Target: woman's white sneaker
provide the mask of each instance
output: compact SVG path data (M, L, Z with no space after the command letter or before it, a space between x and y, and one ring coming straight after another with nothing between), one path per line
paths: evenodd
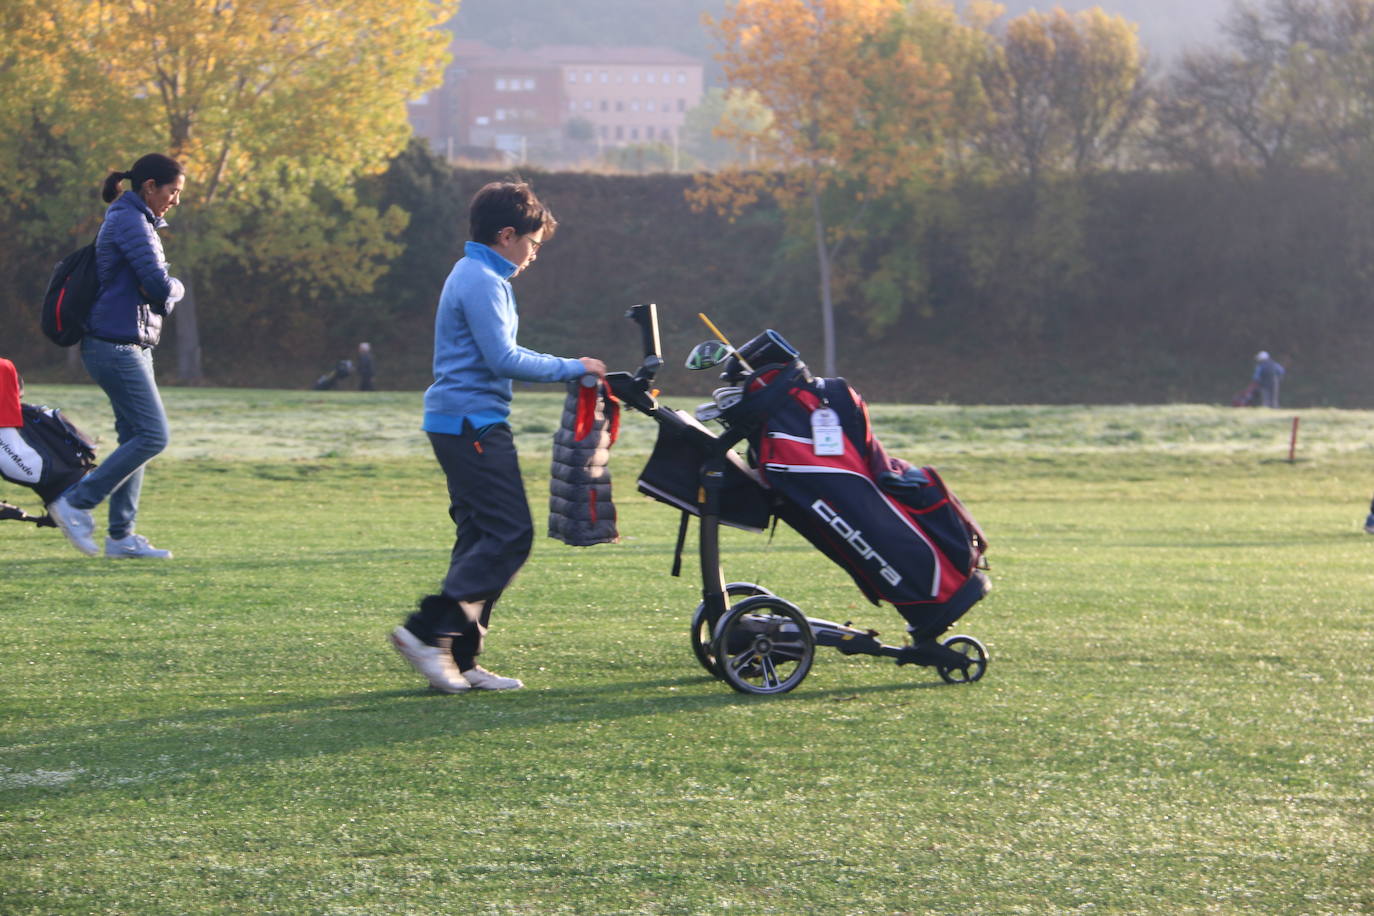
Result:
M168 559L172 557L172 553L168 550L153 547L143 535L131 534L123 538L117 539L107 537L105 544L105 556L112 558L147 558Z
M83 554L93 557L99 555L99 549L93 537L95 523L90 511L71 506L63 495L59 497L47 506L48 514L57 524L69 541Z

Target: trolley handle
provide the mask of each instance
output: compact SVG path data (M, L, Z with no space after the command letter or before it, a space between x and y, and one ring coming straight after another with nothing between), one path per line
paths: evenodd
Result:
M641 366L635 375L635 379L647 382L652 380L663 363L656 308L656 303L633 305L624 316L635 322L639 326L644 356Z
M642 362L632 377L628 372L613 372L607 374L606 379L617 398L644 413L651 413L658 407L650 385L663 364L655 303L633 305L624 315L639 326L644 354Z

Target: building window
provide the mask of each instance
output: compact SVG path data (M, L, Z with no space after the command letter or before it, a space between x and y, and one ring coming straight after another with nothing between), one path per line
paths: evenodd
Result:
M640 102L637 100L635 100L630 102L630 111L635 112L640 112Z
M606 84L609 80L609 76L608 72L603 70L599 74L599 79L602 84Z
M622 125L617 125L615 128L615 139L619 140L623 139L624 129Z
M685 72L678 71L676 80L679 85L685 85L686 81L686 76Z
M615 76L615 82L618 84L624 84L624 76L623 72L617 72Z
M577 104L576 100L570 100L569 105L569 112L577 112Z
M615 105L615 110L618 112L624 112L624 100L616 100Z
M662 81L664 85L669 84L670 80L670 75L668 72L664 72Z
M584 81L590 85L593 81L593 71L587 70L584 75Z
M413 100L412 100L410 104L417 106L429 105L429 93L426 93Z
M535 89L535 82L534 78L526 78L523 82L523 89L531 91Z
M609 108L609 104L607 100L604 99L600 101L600 110L605 113Z
M636 72L631 75L631 84L638 84L640 81L640 73Z
M583 108L585 111L589 111L593 110L594 104L592 100L588 99L583 102Z
M495 91L506 91L507 87L507 80L503 77L497 77L495 80Z
M630 131L630 140L639 140L639 128L631 126Z
M646 110L651 113L656 111L656 104L654 100L650 100L646 102Z
M598 127L598 132L601 139L608 139L609 133L609 129L606 125L602 125Z
M651 71L646 74L646 80L648 84L654 84L656 81L656 74Z
M677 108L678 112L686 112L686 100L681 98L677 99Z
M496 109L495 114L495 121L501 121L505 120L506 116L506 111L503 109Z
M569 70L568 75L568 83L577 83L577 73L573 70Z

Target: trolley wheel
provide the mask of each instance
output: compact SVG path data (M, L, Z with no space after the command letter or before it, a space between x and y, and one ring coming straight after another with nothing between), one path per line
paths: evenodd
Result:
M968 659L967 666L949 665L937 665L937 671L946 682L951 684L972 683L981 679L988 665L988 652L980 641L968 635L955 635L941 642L943 647L958 653Z
M778 694L793 690L809 672L814 656L814 636L806 617L795 605L773 595L760 595L747 598L731 607L717 623L711 651L717 660L717 674L738 692L756 694Z
M714 676L719 676L715 664L715 658L711 651L712 631L712 624L707 618L705 601L697 605L692 620L690 637L694 655L703 668ZM756 584L748 582L734 582L726 585L726 599L771 594L768 590Z

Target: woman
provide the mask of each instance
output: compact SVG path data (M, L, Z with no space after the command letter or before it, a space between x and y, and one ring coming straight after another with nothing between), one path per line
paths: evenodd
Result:
M110 398L119 446L91 473L48 506L49 513L77 549L90 556L99 555L91 509L109 498L109 517L105 556L124 558L170 558L172 552L156 548L134 530L145 464L165 449L168 439L167 419L154 376L152 350L159 342L162 322L185 293L181 282L170 276L157 230L165 226L164 214L178 204L186 176L178 161L157 153L142 156L128 172L113 171L105 180L101 196L109 205L95 245L101 292L93 307L81 345L82 360L88 372ZM120 184L127 179L132 188L120 195Z

